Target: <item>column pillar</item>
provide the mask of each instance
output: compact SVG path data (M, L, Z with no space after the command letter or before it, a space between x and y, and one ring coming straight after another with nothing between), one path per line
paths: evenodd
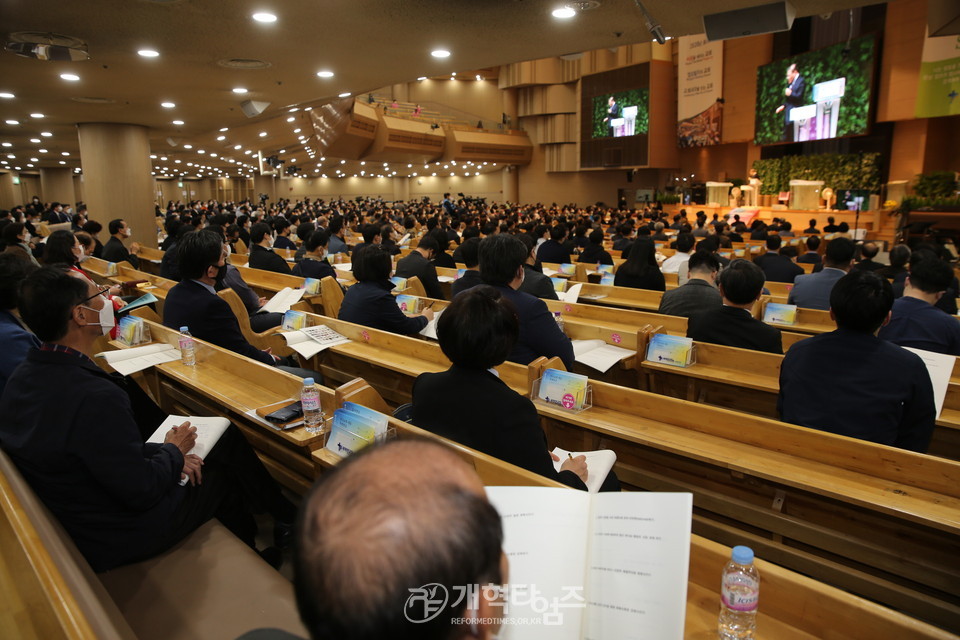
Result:
M14 183L14 172L0 172L0 208L7 209L11 209L15 206L23 204L20 186Z
M98 221L106 228L110 220L122 217L132 229L132 240L150 247L157 247L157 231L154 207L154 180L151 174L150 148L147 128L143 126L107 123L78 123L79 142L85 194L89 217Z
M511 165L503 168L501 172L502 180L503 201L508 202L515 203L519 202L519 168Z
M411 178L405 177L393 177L393 196L395 201L406 201L410 199L410 182Z
M59 202L65 205L75 206L76 200L73 181L72 170L65 167L63 168L40 168L40 175L42 200L49 202Z

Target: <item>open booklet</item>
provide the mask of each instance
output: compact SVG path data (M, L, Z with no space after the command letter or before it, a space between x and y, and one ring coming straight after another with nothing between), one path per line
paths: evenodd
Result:
M575 303L578 301L582 287L582 283L575 284L569 285L565 292L557 292L558 299L562 302Z
M197 439L195 445L188 453L196 455L202 459L206 457L229 426L230 422L227 418L219 417L194 417L174 415L170 415L150 437L146 442L162 444L166 434L172 427L177 426L189 421L191 426L196 427L197 431Z
M304 357L309 358L329 347L349 342L351 340L325 325L306 327L296 331L281 332L287 344L292 349Z
M294 289L286 287L274 295L260 310L265 312L278 313L284 313L290 309L290 307L300 301L305 291L304 289Z
M445 309L441 309L436 311L433 319L429 321L427 325L418 333L423 336L435 340L439 340L436 331L437 323L444 310Z
M95 357L102 357L117 372L125 376L151 367L155 365L178 360L181 354L178 348L165 343L157 343L148 345L98 353Z
M502 627L500 640L572 640L591 639L614 640L629 638L681 640L684 635L690 544L692 493L619 492L594 494L562 488L536 487L486 487L487 496L500 514L504 533L503 547L509 561L509 580L507 606L502 618L540 619L542 623Z
M577 457L583 455L587 464L588 476L585 483L589 492L598 493L603 483L616 461L616 452L607 449L584 452L572 452L556 447L551 452L560 459L553 462L558 473L567 457Z
M591 340L571 340L575 356L575 360L602 372L606 372L614 365L624 358L635 354L635 352L609 344L599 339Z

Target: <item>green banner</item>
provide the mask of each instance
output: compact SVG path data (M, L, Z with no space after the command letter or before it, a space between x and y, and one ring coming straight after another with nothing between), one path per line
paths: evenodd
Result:
M960 37L956 36L929 37L925 38L915 110L916 117L936 117L960 114Z

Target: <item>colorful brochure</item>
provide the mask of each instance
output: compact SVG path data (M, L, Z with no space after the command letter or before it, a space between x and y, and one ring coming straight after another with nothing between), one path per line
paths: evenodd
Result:
M405 294L400 294L395 297L397 304L401 311L412 314L417 314L419 307L419 298Z
M690 338L665 334L655 334L649 342L646 355L646 361L682 367L689 366L693 361L693 340Z
M320 280L313 278L305 278L303 288L307 294L315 295L319 293L320 289Z
M553 369L546 369L540 382L538 398L548 403L557 405L566 409L578 411L583 409L586 398L588 380L587 376L572 373Z
M764 311L763 322L772 324L793 325L797 323L797 305L782 304L776 303L768 303Z
M294 331L302 329L306 324L306 316L304 312L292 310L288 310L284 314L281 326L282 330Z

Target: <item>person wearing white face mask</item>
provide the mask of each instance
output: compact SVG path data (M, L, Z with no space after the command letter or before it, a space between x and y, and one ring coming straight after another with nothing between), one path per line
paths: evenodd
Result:
M258 223L252 226L250 235L251 243L249 259L249 267L287 274L291 274L291 269L286 260L272 250L272 238L270 225L263 223Z
M327 276L332 276L336 279L336 272L326 259L326 251L329 238L326 231L322 230L313 231L304 244L306 251L302 260L293 267L293 275L308 278L314 278L319 280Z
M139 260L138 256L141 249L139 243L135 242L131 243L129 251L123 242L131 236L131 230L123 219L116 219L109 222L108 228L111 238L104 245L101 258L107 261L116 263L125 261L132 265L135 269L139 269Z
M2 238L6 245L5 252L12 253L25 260L29 261L35 266L39 266L39 264L34 256L30 245L31 235L24 223L16 222L9 224L3 228L2 234Z

